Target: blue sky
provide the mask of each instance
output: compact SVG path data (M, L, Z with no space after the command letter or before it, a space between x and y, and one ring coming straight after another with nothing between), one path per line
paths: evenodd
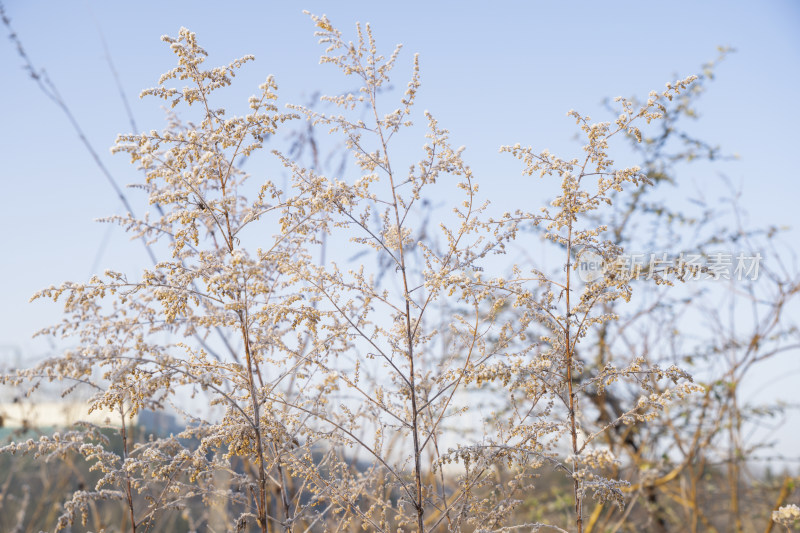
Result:
M511 197L521 167L509 157L497 154L498 146L518 142L562 154L574 149L574 123L564 115L573 108L603 120L602 99L618 95L643 95L669 81L697 72L701 64L715 57L717 45L730 45L738 51L722 64L700 107L703 116L692 131L740 156L739 161L689 171L681 195L700 188L713 194L720 171L741 187L753 224L799 224L797 201L800 185L794 165L800 110L795 101L800 82L800 3L789 1L762 2L674 2L659 5L636 2L539 3L535 2L306 2L117 2L5 1L5 9L35 65L45 68L120 186L141 179L124 157L108 154L116 134L131 129L103 51L102 32L140 130L160 129L164 122L158 101L138 99L139 90L154 85L160 74L173 66L173 56L159 39L162 34L175 35L182 25L192 29L210 54L209 64L222 64L245 54L254 54L257 61L247 66L230 92L231 104L241 106L267 74L275 74L283 101L305 102L318 88L331 92L347 88L332 67L318 65L320 50L303 9L326 15L348 35L356 21L369 22L387 52L397 43L405 43L396 84L403 87L413 52L421 54L422 82L420 108L430 110L451 133L455 144L467 146L466 157L490 195ZM28 79L9 40L0 43L2 117L0 240L0 344L34 356L49 350L46 342L31 340L31 333L59 319L60 307L46 302L26 303L35 290L66 280L86 280L93 269L145 267L139 242L130 242L124 233L94 222L96 218L122 212L122 207L61 112ZM143 212L142 199L132 192L130 197Z

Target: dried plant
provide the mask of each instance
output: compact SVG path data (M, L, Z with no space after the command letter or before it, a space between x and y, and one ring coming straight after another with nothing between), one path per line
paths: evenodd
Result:
M681 79L641 101L617 98L615 121L596 123L571 110L585 143L578 157L566 158L516 145L500 148L523 162L525 175L559 179L560 193L552 202L493 216L471 169L432 114L425 112L426 131L420 156L403 170L408 154L396 138L413 135L420 76L418 59L399 105L385 107L390 76L401 48L381 56L369 25L357 26L355 42L348 42L326 17L311 16L325 51L321 62L333 65L359 87L351 93L321 98L337 110L334 114L295 104L280 112L275 79L267 78L244 116L230 116L216 104L214 91L227 86L251 55L206 71L205 53L190 30L165 39L179 63L142 95L165 99L182 114L170 114L165 130L120 136L113 151L127 153L147 177L141 186L159 215L110 217L164 257L137 279L110 270L86 283L64 283L34 296L64 301L66 319L41 333L74 339L75 348L3 379L10 384L59 380L93 392L88 409L116 416L119 444L108 437L108 429L89 424L3 447L2 451L51 458L82 458L99 477L91 488L74 491L53 527L58 531L74 525L138 532L185 529L192 531L437 531L592 530L609 501L628 516L636 499L671 480L646 472L641 440L685 442L687 433L673 413L690 394L699 405L684 416L696 430L678 472L686 470L721 430L707 427L714 386L695 384L688 372L634 344L626 354L609 337L623 335L630 323L621 321L634 289L658 296L696 272L677 262L647 272L648 284L620 266L630 218L646 212L645 191L667 174L646 128L686 110L698 77ZM240 163L262 151L264 141L300 117L342 139L357 169L325 176L317 162L306 167L295 152L273 152L292 179L284 191L271 180L254 187ZM525 518L520 511L542 475L555 471L570 483L571 511L567 517ZM134 438L131 422L141 410L161 411L171 405L183 412L186 427L177 435ZM552 273L531 264L503 261L509 245L535 243L542 237L550 243L561 267ZM645 167L617 168L609 153L616 139L645 143ZM608 267L588 283L578 278L578 265L590 253ZM430 206L444 198L452 209L430 224ZM97 508L116 501L124 512L99 520ZM753 359L738 359L731 376ZM756 335L768 336L777 319ZM666 425L652 423L665 414Z

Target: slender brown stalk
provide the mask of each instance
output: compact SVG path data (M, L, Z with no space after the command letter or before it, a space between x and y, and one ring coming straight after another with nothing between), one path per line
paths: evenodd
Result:
M125 494L131 528L131 533L136 533L137 525L135 517L134 503L133 498L131 480L126 468L126 464L129 451L129 445L127 431L126 415L123 406L123 401L119 402L119 411L121 424L120 431L122 442L122 468L125 481Z
M573 386L573 365L574 347L571 336L571 323L572 309L570 300L572 272L572 219L568 223L568 232L566 250L566 271L565 296L566 316L564 329L565 340L566 378L568 394L568 414L570 427L571 443L573 458L573 491L576 529L578 533L582 533L583 529L582 511L583 503L581 493L580 481L577 476L578 462L577 456L579 452L577 418L576 419L577 398Z

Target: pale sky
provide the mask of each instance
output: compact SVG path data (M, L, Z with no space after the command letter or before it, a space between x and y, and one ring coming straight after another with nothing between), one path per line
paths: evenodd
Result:
M131 128L103 51L101 31L140 130L162 129L164 121L159 101L138 99L139 90L155 85L160 74L173 66L173 56L159 38L164 34L176 35L182 25L192 30L211 55L207 64L216 65L250 53L257 59L244 68L230 94L232 105L242 106L268 73L276 76L282 101L305 102L317 90L332 92L348 88L331 66L318 66L321 49L313 35L314 27L302 10L328 15L335 26L351 36L356 21L371 22L377 39L388 53L396 43L404 43L396 85L403 88L413 53L420 52L422 78L420 109L429 109L451 133L455 145L466 145L465 156L483 187L512 198L521 165L496 151L500 145L518 142L557 153L574 149L574 123L565 114L572 108L606 121L601 104L605 97L641 95L700 70L700 65L716 57L719 44L737 49L721 66L699 107L703 115L692 131L741 159L689 170L678 193L686 196L699 188L712 194L720 172L744 190L744 203L754 225L794 225L791 236L798 237L800 183L794 166L800 113L796 100L800 83L800 2L683 1L655 4L636 2L319 2L114 2L90 0L78 2L5 0L6 11L35 65L46 70L119 185L138 182L141 177L124 156L111 156L109 149L118 133L128 133ZM83 281L106 268L133 269L148 265L139 242L130 242L123 231L93 222L97 218L123 212L123 208L60 110L30 81L10 40L0 40L2 127L0 147L2 198L0 213L0 357L16 351L37 357L48 351L48 342L30 339L34 331L59 320L61 307L47 302L27 303L36 290L67 280ZM146 209L140 195L128 192L140 215Z

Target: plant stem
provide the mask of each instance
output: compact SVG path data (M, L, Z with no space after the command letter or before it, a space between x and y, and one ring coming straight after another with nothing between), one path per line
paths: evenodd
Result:
M571 284L571 261L573 224L570 213L568 228L566 266L566 272L567 276L565 285L566 313L565 336L565 353L566 357L569 415L569 419L572 445L573 461L573 486L574 494L577 532L582 533L583 526L582 521L582 499L580 493L580 480L574 475L577 468L577 455L579 451L577 439L577 430L576 415L577 399L573 387L573 364L574 346L571 342L570 336L571 314L570 298Z
M126 501L128 506L131 523L131 533L136 533L136 525L134 507L132 496L132 489L129 475L126 469L126 465L128 454L128 450L127 429L125 419L125 414L122 401L119 408L121 419L121 435L123 443L123 460L122 467L125 478L125 485Z

